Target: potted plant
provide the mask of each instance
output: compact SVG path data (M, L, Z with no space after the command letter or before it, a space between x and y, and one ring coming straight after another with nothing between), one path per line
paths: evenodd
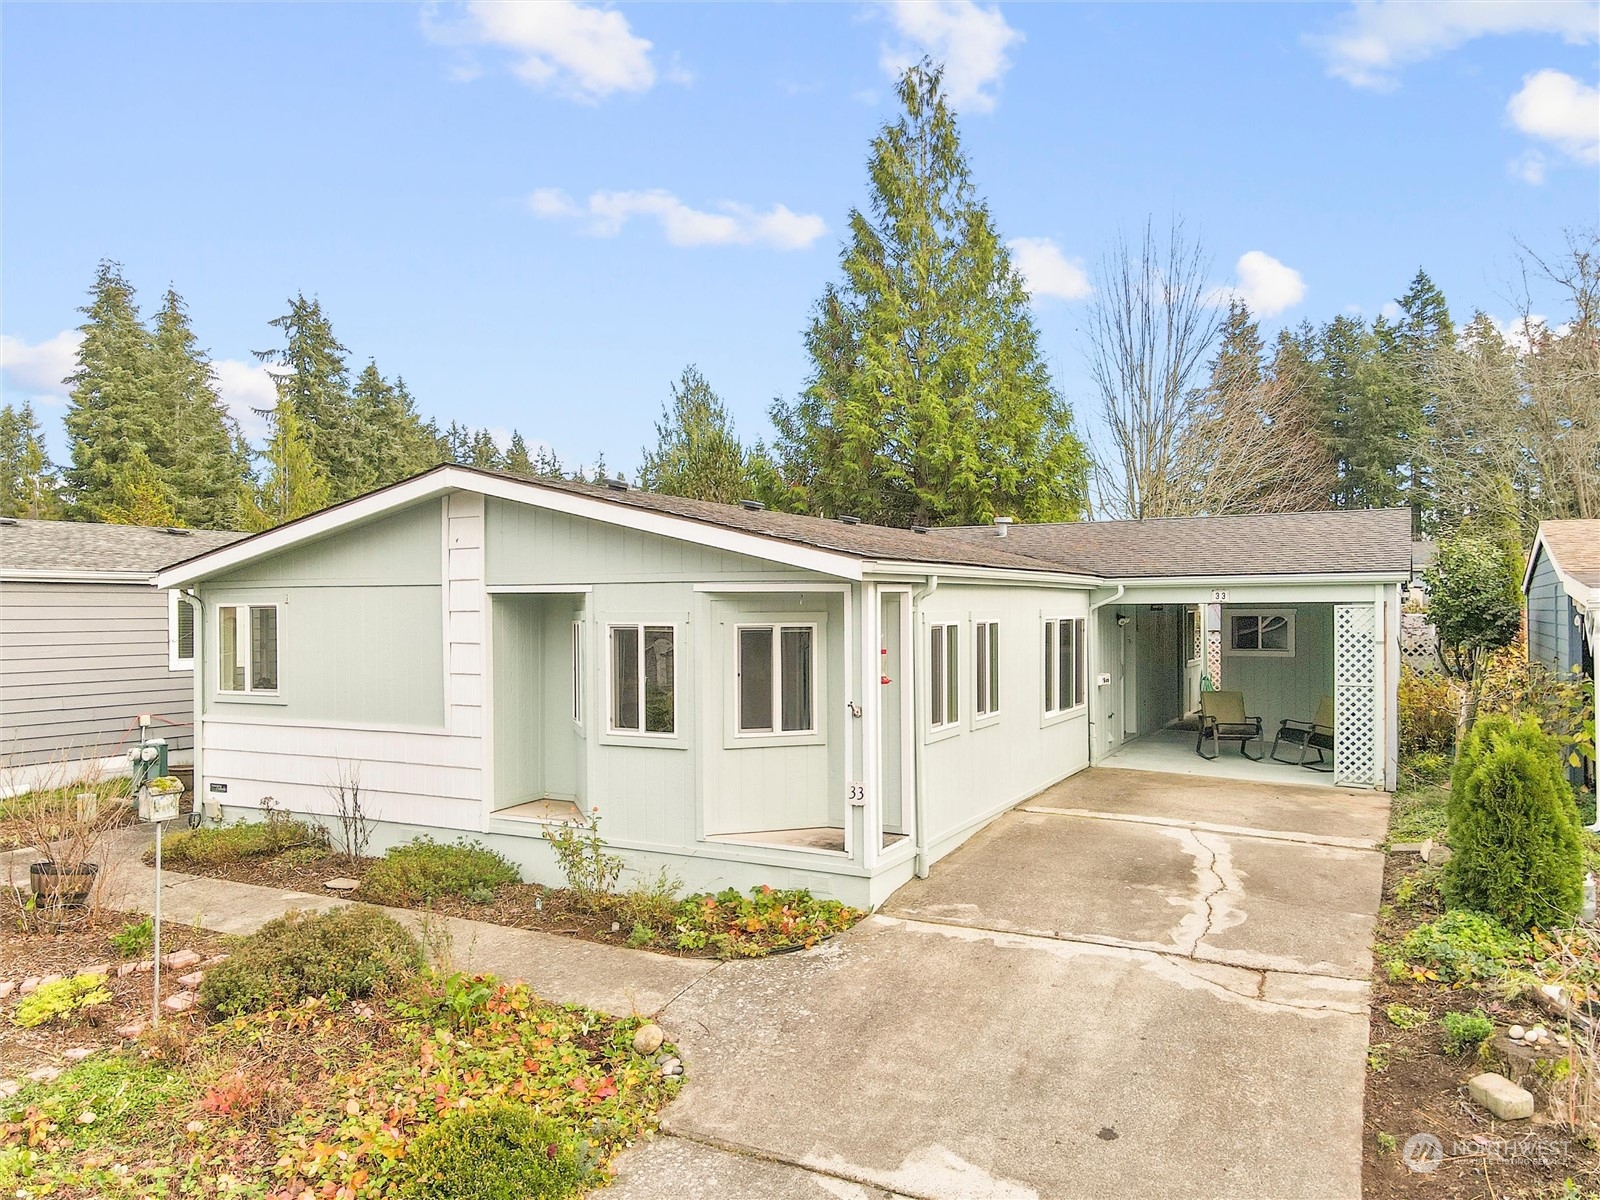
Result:
M102 804L98 790L55 788L40 790L20 798L14 809L23 819L27 840L40 857L28 868L35 912L81 909L89 905L99 880L101 864L94 860L106 833L122 821L122 804Z

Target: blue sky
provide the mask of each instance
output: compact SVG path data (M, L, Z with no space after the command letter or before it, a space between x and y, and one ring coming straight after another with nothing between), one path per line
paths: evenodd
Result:
M1379 3L1356 5L988 5L971 3L786 5L5 5L0 53L0 312L6 400L34 397L56 453L78 308L100 257L118 258L150 307L170 281L186 298L230 404L245 418L272 393L248 352L275 344L268 323L296 290L319 296L353 359L405 377L426 413L545 441L571 463L597 454L630 471L682 366L697 362L750 437L766 435L769 401L798 391L807 371L801 341L811 304L833 277L848 210L866 201L864 159L872 133L893 114L890 71L924 51L945 60L975 178L1032 283L1044 348L1082 424L1092 425L1081 338L1093 266L1119 231L1176 213L1206 242L1219 288L1238 288L1273 327L1353 310L1375 315L1424 265L1459 315L1513 316L1516 238L1545 251L1600 214L1600 7L1585 3Z

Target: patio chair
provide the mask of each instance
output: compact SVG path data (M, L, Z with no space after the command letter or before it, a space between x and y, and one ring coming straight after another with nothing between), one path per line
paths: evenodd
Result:
M1249 740L1261 741L1263 737L1261 717L1246 715L1243 693L1236 691L1212 691L1201 693L1201 712L1195 751L1202 757L1211 760L1217 759L1221 741L1238 741L1241 755L1253 761L1261 761L1262 754L1250 755L1247 748ZM1205 748L1208 738L1211 744L1211 753L1207 754Z
M1332 772L1334 768L1332 760L1334 745L1334 713L1332 697L1324 697L1319 704L1314 720L1309 721L1282 719L1271 752L1271 757L1276 761L1302 766L1321 772ZM1292 759L1281 757L1278 749L1283 742L1298 747L1297 757ZM1307 754L1314 749L1318 757L1313 761L1307 761Z

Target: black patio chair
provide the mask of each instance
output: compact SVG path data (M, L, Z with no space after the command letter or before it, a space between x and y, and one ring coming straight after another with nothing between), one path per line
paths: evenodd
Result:
M1275 760L1326 773L1334 770L1332 758L1334 747L1334 714L1332 698L1324 697L1319 704L1314 720L1308 721L1282 719L1271 752L1271 757ZM1283 743L1298 747L1297 757L1291 759L1279 756L1279 747ZM1314 749L1317 756L1314 761L1307 761L1307 755Z
M1239 743L1241 755L1253 761L1262 761L1262 754L1250 755L1247 748L1249 741L1263 741L1262 718L1247 715L1242 693L1235 691L1202 691L1201 696L1201 711L1195 752L1210 761L1219 757L1221 741L1235 741ZM1208 738L1211 745L1211 753L1207 754L1205 748Z

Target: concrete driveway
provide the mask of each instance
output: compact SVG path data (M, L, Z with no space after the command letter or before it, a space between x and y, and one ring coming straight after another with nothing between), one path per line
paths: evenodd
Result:
M691 1079L665 1119L665 1136L622 1157L612 1197L871 1198L1350 1197L1359 1195L1369 942L1380 890L1385 796L1099 769L1079 775L1014 810L893 897L882 912L819 950L763 962L725 964L688 987L659 1017L683 1048Z

